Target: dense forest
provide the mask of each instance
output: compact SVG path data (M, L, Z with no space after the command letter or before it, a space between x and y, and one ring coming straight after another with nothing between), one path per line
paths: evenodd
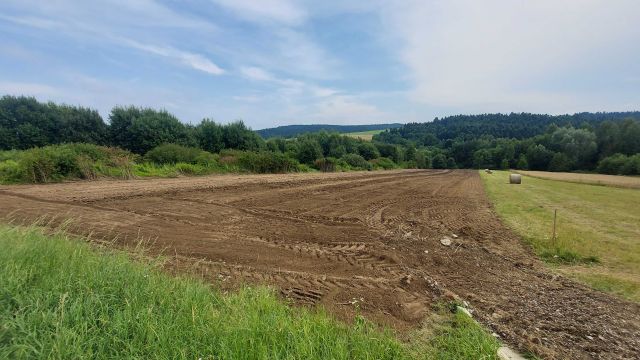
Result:
M439 140L444 141L450 139L472 139L482 135L489 135L496 138L526 139L544 133L551 124L560 127L573 127L594 128L606 121L611 121L629 119L640 119L640 112L612 112L610 113L579 113L572 115L550 115L521 113L499 114L463 115L450 116L440 119L436 118L433 122L417 123L410 123L396 129L392 129L380 135L377 140L392 143L403 143L409 140L414 142L418 145L432 145Z
M286 138L295 137L303 134L323 131L332 132L344 133L359 132L375 130L383 130L401 127L404 124L396 123L391 124L380 124L358 125L338 125L324 124L302 125L288 125L271 128L262 129L256 131L259 135L266 139L274 137L281 137Z
M438 119L428 123L411 123L395 129L391 129L374 136L373 141L406 146L413 146L426 151L433 157L452 158L458 168L511 168L556 171L595 171L611 174L640 174L640 112L619 112L615 113L582 113L556 116L521 113L503 114L461 115Z
M278 172L319 170L336 171L402 168L509 168L556 171L594 171L611 174L640 175L640 113L586 113L558 116L527 114L490 114L470 116L453 116L426 123L413 123L381 132L370 142L326 131L307 133L292 138L278 137L265 139L239 121L223 125L206 118L194 125L184 123L167 111L129 106L112 108L106 123L97 111L88 108L39 102L34 98L5 96L0 99L0 151L0 182L53 181L68 177L91 178L103 175L156 175L182 173L198 174L225 171Z

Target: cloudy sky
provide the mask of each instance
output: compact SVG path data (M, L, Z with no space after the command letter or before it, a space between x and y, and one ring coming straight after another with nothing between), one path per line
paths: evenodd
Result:
M186 122L197 122L205 116L221 122L242 119L255 129L293 123L326 123L345 124L426 121L449 114L516 111L562 113L640 109L640 0L424 0L420 1L172 0L1 0L0 13L0 94L30 95L36 98L97 108L106 118L113 105L136 105L167 109Z

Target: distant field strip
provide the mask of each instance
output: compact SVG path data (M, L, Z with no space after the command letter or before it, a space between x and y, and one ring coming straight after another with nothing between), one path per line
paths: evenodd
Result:
M385 130L369 130L371 131L354 132L342 134L344 135L364 140L371 141L373 136L380 133Z
M542 179L525 176L521 185L508 185L508 172L497 171L492 174L481 173L489 196L493 201L495 208L504 221L532 245L536 253L548 262L557 266L560 272L588 284L597 289L616 294L640 303L640 205L640 190ZM557 241L552 242L553 211L558 209L557 230ZM527 175L531 173L569 178L572 174L561 174L537 172L522 172ZM606 176L606 178L626 178L615 176Z
M519 170L518 173L529 176L538 178L563 181L596 185L601 185L619 187L640 189L640 177L612 175L596 174L569 173L557 172L531 171L523 171Z

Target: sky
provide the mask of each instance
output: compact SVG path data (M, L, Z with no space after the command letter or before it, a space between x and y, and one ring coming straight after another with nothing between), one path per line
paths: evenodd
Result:
M640 110L640 0L395 0L344 1L278 0L1 0L0 5L0 94L34 96L38 99L94 108L106 119L113 105L133 105L168 110L185 122L196 123L206 117L222 123L240 119L255 129L290 124L351 124L424 122L448 115L496 112L572 113L586 111L615 111Z

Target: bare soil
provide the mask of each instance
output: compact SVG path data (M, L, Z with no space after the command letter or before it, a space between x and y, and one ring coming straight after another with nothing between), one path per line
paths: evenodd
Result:
M358 311L374 322L391 326L402 333L419 327L434 302L454 300L467 302L477 319L497 333L502 340L523 351L532 351L546 358L638 358L640 346L640 306L589 288L547 270L515 234L505 227L496 216L484 192L477 171L410 170L400 171L333 174L233 175L170 179L81 182L47 185L0 187L0 215L20 223L29 223L43 216L53 219L49 224L55 226L70 218L69 232L101 239L115 239L119 245L134 246L141 238L153 240L148 244L154 251L167 255L183 270L194 271L210 281L231 288L247 282L274 285L288 298L299 304L318 305L346 320ZM452 243L447 247L440 242L447 235Z

